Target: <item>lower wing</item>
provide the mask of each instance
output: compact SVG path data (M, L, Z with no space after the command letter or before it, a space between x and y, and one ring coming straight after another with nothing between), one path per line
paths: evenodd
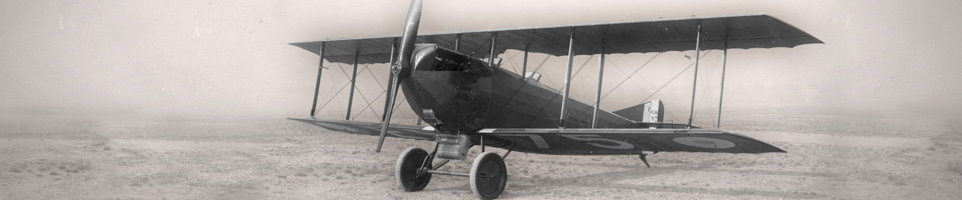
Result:
M380 123L349 121L334 121L322 120L306 119L288 118L288 119L307 123L322 127L330 130L355 134L379 136L382 124ZM399 138L434 141L438 134L433 130L423 128L419 126L393 124L388 127L387 136Z
M484 129L479 131L491 145L516 151L545 154L578 155L604 155L627 154L641 154L646 151L651 152L706 152L729 153L754 153L781 152L785 151L767 143L739 134L720 130L698 129L529 129L508 128L510 129Z

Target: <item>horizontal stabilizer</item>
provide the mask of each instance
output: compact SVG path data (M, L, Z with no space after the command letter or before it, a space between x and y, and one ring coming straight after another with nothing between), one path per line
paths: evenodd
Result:
M483 129L479 132L491 140L491 145L516 151L546 154L573 155L602 155L641 154L648 151L657 152L702 152L725 153L752 153L785 152L785 151L767 143L739 134L720 130L698 129L558 129L554 128L544 129L524 129L511 128L507 129Z

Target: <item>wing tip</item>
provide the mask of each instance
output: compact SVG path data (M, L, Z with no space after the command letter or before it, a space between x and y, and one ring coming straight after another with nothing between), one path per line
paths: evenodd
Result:
M764 146L768 148L764 150L763 151L747 152L748 153L788 153L788 152L778 147L763 141L738 133L723 130L719 130L721 131L725 134L728 134L733 135L759 143Z
M788 152L780 148L769 144L770 147L774 149L773 150L768 152L761 152L764 153L788 153Z

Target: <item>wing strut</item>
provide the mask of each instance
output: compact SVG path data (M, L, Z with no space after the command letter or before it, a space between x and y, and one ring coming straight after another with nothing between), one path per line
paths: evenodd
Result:
M351 81L351 86L349 94L349 99L345 120L350 120L351 116L353 100L355 89L356 81L358 66L358 55L359 53L357 51L355 52L353 69Z
M491 40L491 45L488 61L488 65L489 67L493 67L495 66L494 59L496 57L495 52L496 48L495 50L496 45L497 33L492 33Z
M570 84L571 80L571 76L573 57L573 52L575 36L575 31L573 27L571 29L569 40L569 44L566 74L565 80L565 84L563 92L563 96L559 118L560 118L559 123L559 128L564 128L566 123L565 117L566 111L566 104L569 97Z
M461 34L457 34L455 39L455 43L454 50L455 52L459 52L459 51L461 44Z
M725 71L727 62L728 38L728 36L727 32L725 38L724 42L723 55L723 59L721 77L721 84L718 113L716 124L716 129L720 129L720 121L722 113L722 104L724 92L725 75Z
M596 92L596 97L592 115L591 128L596 128L597 115L599 110L601 98L601 94L603 79L604 72L605 56L605 47L606 37L603 36L601 47L600 60L599 65L598 86Z
M700 50L701 28L701 24L699 23L698 25L696 37L696 45L695 50L696 54L695 58L695 67L694 71L692 99L691 101L690 114L688 122L688 126L691 127L692 125L695 100L696 89L697 83L697 79L698 69L700 57Z
M313 119L315 115L316 108L320 82L322 77L324 57L324 53L325 47L324 42L321 42L320 48L318 53L320 57L318 68L318 72L315 87L314 97L311 110L310 113L311 118Z
M527 46L524 51L522 71L521 72L522 80L527 80L527 64L529 51Z

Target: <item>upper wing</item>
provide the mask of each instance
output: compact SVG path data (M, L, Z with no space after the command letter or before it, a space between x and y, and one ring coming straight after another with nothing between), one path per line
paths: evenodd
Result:
M321 120L307 119L287 118L292 120L299 121L319 126L330 130L356 134L378 136L380 135L381 123L349 121L333 121ZM434 141L438 135L435 131L428 129L427 130L419 126L407 125L393 124L388 127L387 136L410 139Z
M626 154L640 154L644 151L667 152L675 151L688 152L752 153L779 152L785 152L779 148L743 135L718 130L698 129L484 129L480 131L492 145L517 151L546 154L585 155Z
M490 40L493 34L497 35L495 53L500 54L509 49L541 53L557 56L567 55L569 51L569 35L574 32L576 39L573 52L577 55L592 55L602 53L602 44L606 54L660 52L694 50L698 25L701 24L701 50L720 49L726 48L725 41L728 41L727 48L760 48L793 47L804 44L823 43L819 39L793 26L767 15L752 15L667 19L614 23L592 24L466 32L433 34L422 34L417 37L417 43L432 43L454 50L455 42L460 36L459 52L478 57L487 57L490 49ZM324 58L330 62L353 64L357 62L364 64L389 62L392 45L399 36L386 36L369 38L341 39L294 43L290 44L318 54L322 43L325 47Z

